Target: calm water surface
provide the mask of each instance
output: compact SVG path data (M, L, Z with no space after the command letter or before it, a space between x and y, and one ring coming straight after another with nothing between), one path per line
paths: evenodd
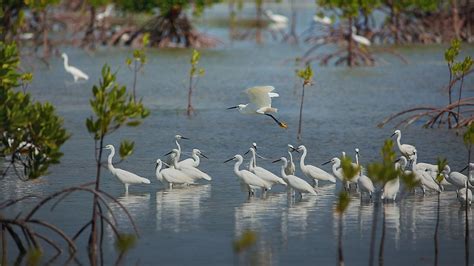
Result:
M204 25L203 30L221 37L225 44L202 52L201 66L207 70L192 98L198 113L191 120L184 115L186 105L189 50L148 50L149 61L138 81L138 93L152 113L139 128L122 129L105 141L117 146L122 138L135 140L136 151L120 167L150 178L152 185L132 186L128 195L124 195L124 187L104 169L101 186L127 207L138 225L141 236L136 247L126 256L126 264L152 265L159 264L201 264L222 265L250 261L259 264L327 265L336 263L337 218L333 210L339 186L325 185L317 197L306 197L300 202L291 201L282 187L276 187L264 198L247 199L246 193L241 192L231 164L222 164L224 160L236 154L245 152L252 142L258 142L260 155L273 159L286 155L286 144L296 144L300 87L295 88L294 67L291 60L305 51L306 45L293 46L269 40L260 46L250 41L229 43L226 29ZM375 125L389 114L412 106L428 104L439 105L446 103L446 94L439 89L447 82L448 72L443 60L443 46L397 48L410 62L406 65L389 56L380 55L378 67L350 69L343 67L314 67L316 85L306 91L302 145L306 145L309 151L307 163L318 165L345 151L352 155L355 147L359 147L363 164L379 159L379 148L393 131L393 124L379 130ZM53 58L50 69L34 63L35 80L30 89L37 100L53 102L64 119L66 127L73 135L63 148L64 155L60 165L53 167L50 175L35 182L22 182L10 176L0 183L0 200L31 194L43 196L62 188L92 180L94 176L94 144L85 127L85 119L92 114L89 107L92 85L98 81L101 67L105 62L119 71L119 82L131 86L132 74L124 65L129 50L102 48L91 56L80 50L67 49L72 64L90 74L89 82L75 84L63 68L61 58ZM436 219L436 195L404 193L397 202L385 204L380 208L386 212L385 265L428 265L434 262L433 237ZM155 180L154 161L174 147L174 134L181 134L192 139L181 143L185 152L198 147L211 159L202 161L200 168L214 177L211 183L169 191ZM419 161L434 163L439 156L448 158L451 168L460 170L466 163L466 151L459 136L454 131L421 129L419 124L403 131L403 142L415 145L419 152ZM353 194L353 199L344 218L344 252L347 265L367 265L374 203L359 199L359 194ZM448 187L441 195L440 222L440 264L445 265L464 264L464 213L460 207L453 189ZM248 102L243 90L249 86L272 84L281 96L273 103L279 110L278 116L289 124L288 130L279 129L269 118L244 116L225 107ZM91 196L77 193L70 196L53 213L47 208L39 214L72 235L90 215ZM232 252L232 241L248 228L258 233L257 245L240 259ZM306 26L301 24L311 18L312 10L299 5L301 31ZM33 202L25 202L7 210L11 215L28 210ZM259 165L278 173L281 165L272 165L270 160L259 160ZM226 6L218 6L209 11L212 16L226 16ZM125 214L117 212L121 228L130 229ZM467 94L472 94L473 79L466 81ZM111 244L104 247L107 254L116 254ZM106 237L113 244L113 232L107 228ZM467 47L466 54L473 54L473 47ZM289 14L288 9L281 7L278 11ZM87 263L82 252L79 261ZM11 251L11 260L16 253Z

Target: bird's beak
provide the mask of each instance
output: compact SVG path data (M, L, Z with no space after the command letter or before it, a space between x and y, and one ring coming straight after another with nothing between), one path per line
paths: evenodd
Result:
M274 163L281 161L281 159L278 159L273 161L271 162Z
M173 152L171 151L165 154L163 155L165 156L169 155Z
M235 109L239 107L237 106L233 106L228 108L227 109L227 110L231 109Z
M462 172L466 170L469 166L469 164L466 166L461 170L458 172Z
M155 172L158 166L158 163L156 163L155 166Z
M331 160L328 161L322 164L323 165L329 164L331 161Z
M200 152L200 156L205 157L203 158L209 159L207 156L201 153Z
M398 159L393 162L396 163L400 161L400 158L398 158Z
M189 140L189 138L185 137L182 136L181 139Z
M390 136L392 137L396 135L396 133L394 133Z
M244 155L248 154L250 152L250 148L248 151L244 153Z
M234 158L234 157L231 158L223 162L226 163L232 161Z

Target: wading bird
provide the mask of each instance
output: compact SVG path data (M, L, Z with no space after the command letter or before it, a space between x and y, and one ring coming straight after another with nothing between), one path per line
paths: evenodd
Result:
M88 75L84 73L84 72L77 68L68 64L68 57L66 53L62 53L62 56L64 60L64 66L65 70L73 76L74 80L74 82L78 82L78 80L82 79L87 80L89 79Z
M288 148L289 162L288 162L286 167L285 168L285 173L288 175L294 175L296 171L296 167L294 162L293 159L292 152L296 150L291 144L288 144Z
M266 182L253 173L247 170L238 170L241 165L243 161L243 157L238 154L233 157L223 162L226 163L230 161L235 160L236 162L234 166L234 172L239 179L242 185L246 186L248 190L249 196L254 194L254 191L257 189L267 190L271 188L271 186Z
M405 144L401 144L400 139L401 141L401 131L399 130L394 130L396 131L392 134L392 138L393 136L397 136L397 144L398 148L402 155L403 155L409 160L413 159L411 158L415 153L415 148L413 145Z
M286 180L289 186L299 193L301 198L302 198L302 193L309 193L313 195L317 195L317 194L314 187L313 187L308 183L304 180L294 175L288 175L287 176L285 168L286 169L288 165L288 161L284 156L279 159L272 162L275 163L279 161L283 161L283 164L281 169L281 173L282 177Z
M197 168L199 166L200 162L200 156L202 156L204 158L208 159L208 157L202 153L199 149L193 149L192 152L192 158L188 158L179 162L179 166L184 167L193 167Z
M389 181L384 184L383 191L381 197L382 200L391 200L395 201L400 188L400 180L398 175L395 179ZM406 167L406 158L402 156L402 157L396 161L394 166L396 170L404 171L405 165ZM405 159L405 164L403 165L402 166L403 162L401 158L402 158Z
M371 45L371 41L367 38L363 36L359 35L356 34L357 31L355 27L353 25L352 30L352 36L351 36L354 41L358 43L366 46L370 46Z
M271 188L274 184L280 184L286 186L287 186L287 183L281 178L267 170L262 167L257 166L256 163L256 152L254 148L253 147L249 149L252 154L251 160L249 166L249 170L259 177L260 178L269 184Z
M286 123L280 121L271 114L277 112L277 108L272 108L271 103L271 99L275 97L280 97L277 93L272 92L275 88L272 86L256 86L258 87L253 87L246 90L245 91L249 98L250 103L244 104L240 104L226 109L238 109L239 113L250 115L250 114L265 115L271 117L280 127L284 128L288 127Z
M313 20L315 23L319 23L325 25L331 25L332 23L332 19L329 17L322 15L324 16L314 15L313 18Z
M285 16L278 14L273 13L271 10L267 10L266 9L265 14L272 22L280 24L287 24L288 22L288 18Z
M307 150L305 146L304 145L300 145L296 150L298 152L303 152L303 153L300 159L300 166L301 170L306 177L311 179L313 182L314 186L318 186L318 181L328 181L332 183L335 183L336 181L335 177L331 175L325 171L315 166L311 165L306 165L305 163L305 159L307 154Z
M125 191L128 195L128 189L129 185L134 184L150 184L150 180L146 178L141 177L135 174L122 169L116 168L113 166L112 161L115 154L115 149L113 145L108 145L104 148L111 151L108 157L108 167L109 171L123 183L125 187Z

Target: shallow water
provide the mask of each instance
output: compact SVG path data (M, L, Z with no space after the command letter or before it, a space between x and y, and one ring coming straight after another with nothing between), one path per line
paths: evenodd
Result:
M141 232L137 245L126 257L126 264L205 264L220 265L252 261L259 264L332 264L336 262L337 217L333 210L339 186L325 185L317 197L306 196L300 203L290 200L282 187L276 187L264 198L247 199L246 193L241 191L233 171L233 165L221 163L236 154L245 152L252 142L258 143L260 155L273 159L285 156L287 143L296 144L300 87L295 88L294 65L284 62L304 53L306 45L293 46L268 40L262 46L248 41L229 43L226 29L203 25L204 30L220 37L226 43L218 48L202 51L201 66L207 69L195 92L193 101L198 113L190 119L185 116L188 63L191 51L170 49L147 51L149 62L139 77L137 90L152 113L139 128L123 128L105 141L117 146L122 138L135 140L136 153L118 166L152 179L152 185L132 186L129 195L124 195L124 187L104 169L101 188L113 195L131 212ZM393 131L393 123L381 129L375 125L389 114L412 106L428 104L439 105L446 103L446 94L439 89L447 82L448 74L444 61L442 46L415 47L396 49L410 61L406 64L384 54L377 67L350 69L343 67L321 67L314 65L316 84L306 90L304 111L303 142L309 150L307 163L318 165L346 150L352 156L355 146L361 149L361 159L364 164L379 159L379 148ZM89 82L74 84L71 77L63 70L60 58L52 59L51 70L35 63L35 79L30 89L36 99L53 103L64 118L66 127L73 135L63 148L64 155L60 165L53 167L50 175L35 182L22 182L10 176L0 183L0 200L31 194L43 196L62 188L92 180L94 175L94 144L85 127L85 118L91 115L89 104L92 84L97 83L101 66L105 63L120 71L119 82L131 85L132 73L123 65L129 50L104 48L91 55L79 50L67 49L72 64L90 74ZM382 205L386 217L385 265L411 264L434 264L434 236L437 196L405 193L396 202ZM202 161L200 168L213 176L212 183L166 191L154 176L154 161L175 146L173 136L178 133L192 140L180 142L186 152L198 147L211 159ZM447 157L452 169L461 169L465 164L467 151L455 132L442 129L427 130L414 125L403 131L402 141L417 146L420 161L435 163L437 156ZM367 264L374 203L359 199L359 194L353 194L352 201L344 218L344 254L347 265ZM441 195L440 222L440 265L464 264L464 213L460 207L453 189L448 187ZM248 101L242 91L249 86L272 84L280 95L274 102L279 117L288 123L289 130L280 129L268 117L246 116L225 108ZM91 196L77 192L69 197L51 213L47 207L39 214L72 235L90 214ZM258 233L257 246L240 258L232 251L232 241L248 228ZM281 165L272 165L270 160L258 159L259 165L278 173ZM29 208L33 202L26 202L9 209L7 213L12 215ZM214 16L226 16L226 6L217 6L209 12ZM311 11L299 6L301 22L311 17ZM125 215L119 211L118 219L122 228L130 229ZM466 95L472 94L473 81L466 80ZM105 246L105 254L116 254L111 243ZM112 244L113 232L107 228L106 237ZM466 47L466 54L473 54L474 47ZM87 262L83 251L79 259L83 263ZM380 229L377 235L376 256L380 237ZM282 6L278 11L289 13ZM16 253L10 250L12 261ZM113 263L114 259L107 259L107 264Z

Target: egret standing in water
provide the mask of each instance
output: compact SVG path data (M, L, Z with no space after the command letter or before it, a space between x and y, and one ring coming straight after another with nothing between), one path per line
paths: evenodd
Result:
M355 27L353 25L352 27L352 36L351 36L354 41L358 43L366 46L370 46L371 45L371 41L367 38L363 36L359 35L356 34L357 31Z
M405 144L401 144L401 131L399 130L394 130L396 131L392 134L392 138L393 136L397 136L397 145L400 152L403 155L409 160L411 160L413 155L415 154L415 148L413 145Z
M202 153L199 149L193 149L192 152L192 158L188 158L179 162L179 165L182 167L192 167L196 168L199 166L200 162L200 156L202 156L204 158L208 159L208 157Z
M285 168L285 173L288 175L294 175L296 171L296 167L294 162L293 159L292 152L297 150L290 144L288 144L288 148L289 162L288 162L286 167Z
M65 70L73 76L74 80L74 82L78 82L78 80L82 79L87 80L89 79L88 75L79 69L73 66L70 66L68 62L68 57L66 53L62 53L62 56L64 60L64 66Z
M285 16L278 14L273 13L271 10L267 10L266 9L265 14L273 23L283 24L287 24L288 22L288 18Z
M125 186L125 191L127 195L128 193L128 188L130 184L150 184L150 180L146 178L141 177L133 173L123 170L124 169L115 168L112 163L113 158L115 154L115 149L113 145L108 145L104 148L111 150L111 151L108 157L108 167L109 171L121 181Z
M247 170L238 170L241 165L243 161L243 157L238 154L233 157L225 161L224 163L226 163L230 161L235 160L236 162L234 166L234 172L238 178L239 178L242 185L246 186L248 190L249 196L253 194L256 189L260 189L264 190L267 189L267 190L271 188L269 184L253 173Z
M283 164L281 169L281 173L282 177L286 180L289 186L299 193L301 198L302 198L302 193L309 193L313 195L317 195L317 194L314 187L313 187L308 183L304 180L296 176L292 175L287 175L286 173L286 169L288 165L288 161L284 156L279 159L272 162L274 163L279 161L283 161Z
M254 148L250 148L252 155L251 161L249 165L249 170L266 182L270 184L270 187L274 185L275 184L280 184L286 186L287 186L287 184L283 179L279 177L267 170L263 168L256 165L256 152Z
M314 186L318 186L318 181L328 181L332 183L336 183L336 178L325 171L315 166L305 164L305 159L307 154L307 150L305 146L304 145L300 145L296 150L298 152L303 152L303 153L300 159L300 166L301 170L305 176L313 180L314 184Z
M249 98L250 103L244 104L240 104L226 109L238 109L239 113L251 115L249 114L265 115L271 117L280 127L284 128L288 127L286 123L280 121L270 113L276 113L278 109L271 107L272 98L279 97L279 94L272 92L275 88L272 86L256 86L258 87L253 87L246 90L245 91Z
M395 201L400 188L400 179L398 175L396 178L385 183L383 188L383 192L381 196L382 201L383 200L391 200ZM407 162L405 157L400 157L406 160L404 162L402 159L398 159L395 163L394 167L401 172L403 172ZM402 163L399 162L401 161Z

